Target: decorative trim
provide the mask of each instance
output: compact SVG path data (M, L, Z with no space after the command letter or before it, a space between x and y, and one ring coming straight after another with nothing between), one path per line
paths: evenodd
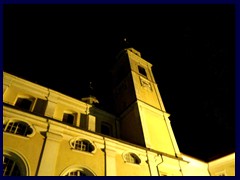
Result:
M17 123L17 122L25 124L29 126L30 129L31 127L32 133L30 134L23 135L10 132L4 131L3 132L16 135L16 136L21 137L19 136L29 138L33 137L36 133L36 131L32 124L30 124L30 123L23 120L15 119L8 119L8 121L6 117L3 124L4 125L8 126L8 124L12 122Z
M146 80L141 77L140 78L140 82L142 87L145 89L150 90L148 91L153 91L151 84L148 80Z
M8 157L17 163L18 167L19 167L22 174L20 174L24 176L28 176L32 175L30 173L30 169L29 164L25 157L23 155L16 151L12 149L9 149L5 147L3 151L3 155L4 155Z
M64 169L60 175L61 176L65 176L70 172L78 170L83 171L86 175L87 176L96 176L96 175L93 171L88 168L84 167L80 165L71 165Z

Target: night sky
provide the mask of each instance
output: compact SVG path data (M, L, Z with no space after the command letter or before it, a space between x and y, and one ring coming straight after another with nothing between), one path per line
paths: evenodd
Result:
M181 152L205 161L208 161L235 151L235 55L235 18L234 5L149 5L84 5L4 5L4 49L3 70L7 72L47 87L78 99L89 95L89 82L93 82L94 94L100 102L99 107L112 113L111 75L109 70L116 61L115 56L124 46L123 39L127 38L128 45L141 52L143 58L153 64L153 73L167 112L171 114L170 120Z

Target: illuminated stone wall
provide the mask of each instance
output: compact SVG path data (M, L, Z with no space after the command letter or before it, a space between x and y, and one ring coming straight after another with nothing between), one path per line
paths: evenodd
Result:
M162 146L154 141L154 136L161 136L164 140L164 136L169 136L165 130L158 134L157 126L162 126L165 122L168 114L159 114L162 118L159 123L153 124L153 121L142 120L148 127L148 143L147 147L137 145L120 139L120 135L115 131L120 128L116 117L89 104L44 87L25 80L4 72L3 79L3 155L14 161L21 171L22 175L33 176L60 176L81 174L80 170L84 175L103 176L180 176L191 175L198 176L221 175L222 171L226 175L234 175L235 166L234 162L235 158L235 154L209 163L206 163L189 156L178 153L178 157L176 157L171 147L167 147L170 140L166 138L163 142L166 141L164 148L157 146ZM95 121L89 121L87 129L81 128L81 114L86 114L95 117ZM113 132L111 136L105 135L101 132L101 121L111 124ZM69 122L63 122L63 113L72 113L74 118L71 125ZM145 105L139 105L140 109L139 114L147 119L149 114ZM25 109L16 106L18 98L29 99L23 103ZM166 152L157 151L153 149L166 149ZM165 126L170 126L170 124L165 124ZM151 118L154 118L154 113Z

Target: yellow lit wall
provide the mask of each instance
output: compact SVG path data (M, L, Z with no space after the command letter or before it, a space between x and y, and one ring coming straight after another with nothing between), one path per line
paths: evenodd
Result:
M14 158L19 157L23 163L20 168L26 168L26 176L61 176L73 169L81 169L95 176L201 176L221 176L219 175L231 176L235 176L235 153L229 155L207 163L186 155L180 153L170 125L169 116L165 111L149 106L148 103L137 101L120 116L121 121L113 115L86 103L65 95L58 92L33 83L4 72L3 87L3 125L15 120L26 122L33 129L33 133L28 136L22 136L8 132L3 131L3 153ZM79 129L80 113L88 113L96 119L96 123L90 125L95 127L95 131L86 129L87 130ZM87 152L76 150L71 146L71 142L76 139L87 139L94 147L94 152ZM15 107L16 99L23 96L31 99L33 102L29 111L19 109ZM63 113L67 111L72 112L77 114L76 123L71 125L62 122ZM47 104L44 114L37 114L33 111L38 98L46 100ZM101 134L101 121L110 123L113 127L113 137ZM140 164L127 162L125 155L129 153L133 153L139 158ZM128 137L132 141L136 140L136 143L128 142Z
M235 176L235 153L232 153L230 154L215 160L209 162L209 170L212 176Z

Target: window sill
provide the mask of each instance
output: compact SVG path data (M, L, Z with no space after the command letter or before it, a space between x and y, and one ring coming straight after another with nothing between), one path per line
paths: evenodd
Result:
M30 138L29 136L24 136L20 135L7 132L3 132L3 134L5 134L15 137L21 138L27 140L31 139Z
M74 152L81 153L87 155L93 156L94 154L91 152L84 151L80 150L77 150L72 148L70 149Z
M132 165L137 166L139 167L141 164L142 163L138 164L125 161L124 162L124 163Z

